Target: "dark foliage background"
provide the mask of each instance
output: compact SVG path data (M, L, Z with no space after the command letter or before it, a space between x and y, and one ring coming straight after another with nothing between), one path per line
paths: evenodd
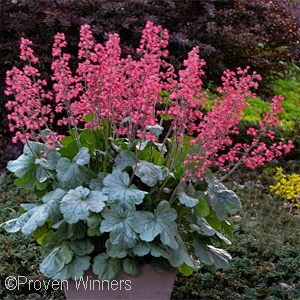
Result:
M206 76L209 82L218 83L223 71L228 68L244 67L248 65L268 80L271 71L282 72L287 71L293 58L299 60L299 31L295 18L295 10L286 8L289 2L285 0L188 0L182 1L160 0L151 1L139 0L113 1L87 0L18 0L17 4L12 4L12 0L1 0L0 9L1 13L0 28L1 86L3 86L5 70L19 63L19 42L21 35L34 41L34 48L44 65L44 70L49 72L53 37L56 32L65 32L71 53L76 56L79 28L84 23L90 24L96 37L99 42L105 42L108 33L120 33L124 54L131 53L138 45L142 29L148 19L168 29L170 34L169 59L179 67L190 49L196 45L200 47L202 58L207 61Z

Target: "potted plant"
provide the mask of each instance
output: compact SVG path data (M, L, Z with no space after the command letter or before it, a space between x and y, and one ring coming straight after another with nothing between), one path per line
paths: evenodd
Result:
M118 34L110 35L105 46L95 43L89 25L81 26L78 57L79 61L75 76L69 66L70 55L62 52L67 43L63 34L56 34L53 49L53 83L52 90L34 66L38 61L33 52L30 41L21 38L21 59L27 62L23 70L15 68L7 72L7 84L6 95L11 97L7 103L11 130L16 132L14 139L25 143L23 154L15 160L9 162L7 168L16 175L16 185L31 190L41 198L40 204L22 204L24 212L20 217L2 224L7 232L21 231L27 235L32 234L40 246L44 259L40 265L40 271L47 277L58 280L79 279L85 274L94 273L100 280L113 280L125 274L137 277L145 265L147 275L151 268L162 273L171 270L173 281L177 270L185 275L191 275L202 262L219 268L226 268L231 257L222 247L232 237L233 227L226 217L241 210L241 202L235 193L224 186L221 181L243 163L252 168L259 166L292 148L291 143L273 143L270 147L260 140L261 136L273 138L274 132L268 127L278 124L276 116L281 110L281 97L274 97L271 111L261 120L260 131L249 129L247 133L253 139L250 144L232 144L231 134L238 134L237 125L247 103L245 98L253 96L251 90L257 87L258 74L248 75L248 70L226 71L223 77L223 86L218 89L220 97L214 100L213 108L209 111L204 110L208 91L203 91L201 78L205 62L199 58L198 48L193 48L184 64L184 69L176 72L171 64L166 61L167 54L168 32L148 21L143 32L140 46L137 50L138 59L130 57L122 58ZM224 175L219 181L212 169ZM53 126L55 118L58 126ZM58 128L56 133L51 127Z

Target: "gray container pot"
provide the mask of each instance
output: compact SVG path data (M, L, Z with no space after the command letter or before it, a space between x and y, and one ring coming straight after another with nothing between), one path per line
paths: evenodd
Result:
M149 265L144 265L141 272L136 278L121 271L115 280L109 281L111 282L99 280L97 276L93 273L91 269L85 272L84 276L77 280L68 280L63 282L66 296L66 299L71 300L75 299L79 300L114 299L135 299L139 300L144 299L169 300L171 296L176 276L177 269L175 268L167 272L157 272Z

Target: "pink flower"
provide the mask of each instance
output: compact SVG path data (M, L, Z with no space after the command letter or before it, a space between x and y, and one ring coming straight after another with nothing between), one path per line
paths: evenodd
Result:
M5 93L9 98L6 107L12 112L8 115L10 131L15 131L14 141L40 140L42 130L51 128L54 112L63 115L56 124L76 131L80 125L90 128L106 128L108 140L125 135L130 142L138 139L158 142L158 137L147 129L163 124L166 118L171 130L165 130L176 144L172 150L173 157L168 160L167 167L172 167L177 154L181 152L187 142L193 150L185 155L182 160L186 168L184 180L190 180L194 177L201 179L207 168L215 166L228 172L237 164L243 163L252 168L262 165L276 157L288 152L293 148L292 141L275 143L270 146L261 141L262 136L274 141L274 131L270 128L279 125L278 115L282 112L281 102L283 98L277 95L272 99L271 110L261 120L259 129L250 128L246 131L250 139L249 143L240 143L233 145L232 136L239 134L238 127L245 106L249 106L246 99L254 96L252 90L257 88L261 77L254 72L250 75L248 66L244 69L238 68L236 72L226 70L222 77L222 86L218 88L219 97L214 100L214 105L209 113L203 113L208 95L202 88L205 62L200 58L198 47L193 48L184 62L183 69L176 74L174 67L166 61L168 40L168 32L160 26L155 26L150 20L143 31L139 48L136 50L141 58L134 60L130 55L125 58L121 57L120 37L116 34L109 35L105 45L95 43L90 25L81 26L78 57L79 61L76 73L73 74L69 65L70 55L62 51L67 44L64 34L59 32L55 35L52 53L54 59L52 63L52 88L54 94L43 89L49 84L40 78L40 72L32 65L38 62L31 47L32 42L22 38L20 58L27 63L22 70L15 67L7 73L6 81L7 87ZM55 147L64 136L52 131L45 141L49 148Z

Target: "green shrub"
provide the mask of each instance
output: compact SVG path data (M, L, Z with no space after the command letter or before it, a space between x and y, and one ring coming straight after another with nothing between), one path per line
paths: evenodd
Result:
M296 155L300 155L300 101L300 73L299 69L296 69L296 74L292 77L280 79L275 81L272 85L272 89L275 94L279 94L283 95L285 99L282 104L285 111L280 116L284 132L283 137L287 139L293 139L295 146L298 150Z
M277 171L275 175L274 174L275 183L274 185L270 185L270 191L281 197L286 201L288 202L295 203L295 205L298 209L298 215L300 212L300 175L295 173L291 174L284 174L283 172L283 168L277 168Z

